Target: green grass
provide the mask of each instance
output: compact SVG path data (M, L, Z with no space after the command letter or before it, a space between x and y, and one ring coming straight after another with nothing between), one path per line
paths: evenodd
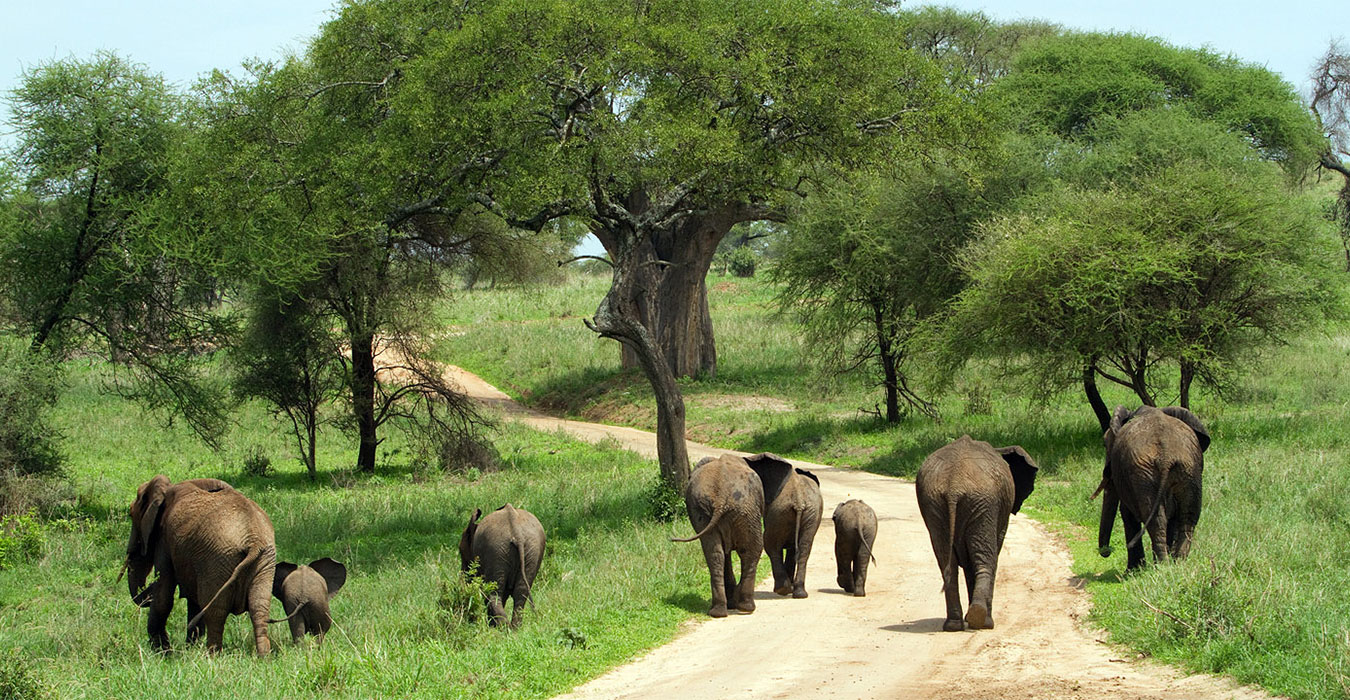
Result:
M245 411L221 455L206 450L180 428L165 428L127 403L103 395L100 370L77 367L57 419L65 432L76 501L68 518L50 523L40 557L0 573L0 647L20 653L30 673L0 680L14 684L34 676L57 697L237 698L242 697L545 697L556 694L672 637L680 623L706 608L706 576L698 547L672 545L667 539L680 525L652 521L644 494L656 475L652 463L612 446L592 446L558 435L505 426L495 436L500 470L455 476L413 469L397 447L386 450L376 476L360 476L336 467L353 462L341 436L325 435L317 485L289 455L290 440L255 407ZM275 525L279 558L299 562L330 555L349 566L350 580L332 604L336 627L321 649L295 646L283 624L271 630L276 654L264 663L253 658L251 635L242 615L229 618L222 653L213 657L184 643L185 607L180 600L170 621L171 657L154 656L146 640L146 613L131 604L125 582L116 583L127 535L126 511L138 484L160 471L176 479L206 476L226 478L266 509ZM490 509L508 501L535 512L547 529L548 549L535 589L537 605L514 634L482 627L448 627L437 606L441 580L458 575L457 539L474 507ZM274 476L244 477L241 462L256 447L271 457Z
M891 427L859 410L876 406L881 396L864 377L836 377L817 372L791 321L774 314L773 288L763 281L712 277L708 280L720 361L716 378L684 381L689 437L731 449L757 450L909 478L931 451L966 432L997 445L1022 444L1043 468L1026 512L1061 531L1074 557L1074 574L1085 580L1094 601L1094 618L1120 643L1191 670L1218 672L1297 698L1338 698L1350 695L1350 603L1343 594L1350 579L1350 399L1350 327L1336 326L1301 337L1254 363L1225 399L1200 391L1191 406L1206 422L1215 440L1206 456L1204 509L1191 559L1124 577L1123 528L1116 526L1116 556L1100 559L1095 540L1099 501L1088 500L1100 476L1103 451L1099 429L1080 391L1065 391L1040 404L985 368L972 368L940 400L941 422L915 418ZM458 335L446 341L446 356L528 403L565 415L652 428L656 419L651 395L641 375L619 373L617 343L596 340L581 324L605 290L607 279L584 278L556 288L475 292L456 300ZM1107 404L1138 405L1131 393L1103 386ZM971 415L966 408L982 403L990 410Z

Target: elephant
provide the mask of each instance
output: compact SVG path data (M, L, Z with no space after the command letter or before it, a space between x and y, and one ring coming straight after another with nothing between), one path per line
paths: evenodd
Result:
M706 457L698 462L685 489L685 499L689 521L698 534L688 538L671 538L676 542L700 541L709 572L711 585L710 617L727 617L729 606L743 613L753 613L755 609L754 592L758 563L764 548L762 521L765 506L764 489L759 477L743 458L730 454L719 457ZM741 571L739 584L733 571L731 558L733 551L738 555Z
M999 556L1005 537L1010 515L1018 512L1025 499L1033 492L1038 466L1020 446L994 448L988 443L964 436L934 452L922 463L915 484L918 502L942 576L947 610L943 630L993 629L992 601ZM957 580L957 566L964 571L969 607L963 623Z
M230 614L249 614L253 626L255 649L260 657L271 652L267 632L275 559L275 539L271 520L254 502L221 480L202 479L173 483L162 473L141 485L129 510L131 526L124 567L133 601L149 610L147 629L152 647L163 652L169 647L166 625L177 589L188 602L188 640L194 639L204 626L209 652L220 651L225 621ZM153 567L159 578L147 587L146 581Z
M320 646L332 623L329 602L345 583L347 572L344 564L326 557L311 562L307 565L299 565L289 562L276 563L272 594L281 601L295 642L300 642L306 633L315 635Z
M483 581L495 584L495 590L488 596L487 607L490 625L501 626L506 622L504 599L509 595L513 602L510 629L518 628L525 603L532 600L532 587L545 552L546 536L540 521L530 512L507 503L484 517L481 509L476 509L462 535L459 544L462 570L467 573L475 562L478 566L478 575Z
M1183 559L1188 555L1201 510L1203 455L1210 443L1210 436L1199 418L1186 408L1144 406L1134 411L1118 405L1103 437L1106 459L1098 492L1104 494L1099 525L1099 553L1104 557L1111 557L1110 539L1117 511L1123 523L1127 544L1127 572L1141 567L1146 561L1141 534L1147 529L1156 562L1169 558Z
M809 471L795 468L784 459L771 453L761 453L744 459L760 478L764 491L764 544L774 576L774 593L781 595L791 594L793 598L806 598L805 575L814 537L819 527L823 511L823 502L817 477Z
M837 506L832 516L835 535L835 555L838 569L837 582L844 591L858 597L866 597L865 587L869 560L874 562L873 547L877 531L877 518L873 509L861 500L851 499Z

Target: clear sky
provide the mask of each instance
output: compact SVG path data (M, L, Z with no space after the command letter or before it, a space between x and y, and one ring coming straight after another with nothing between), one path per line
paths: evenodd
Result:
M226 2L181 0L0 0L0 94L13 89L22 70L40 63L70 56L85 57L98 49L110 49L146 65L183 87L212 68L234 68L249 57L277 58L289 50L299 50L329 16L337 0L230 0ZM997 19L1038 18L1079 29L1131 31L1155 36L1181 46L1205 47L1271 68L1303 91L1309 70L1333 38L1350 37L1350 0L1125 0L1114 2L1091 0L951 0L943 4L971 10L980 10Z

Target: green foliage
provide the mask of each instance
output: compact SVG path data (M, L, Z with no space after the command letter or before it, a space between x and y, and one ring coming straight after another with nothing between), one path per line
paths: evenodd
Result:
M441 577L436 605L438 618L452 639L460 641L460 646L467 642L467 634L483 634L487 628L488 615L486 605L487 598L496 593L496 583L485 581L478 575L478 561L473 561L468 571L456 570Z
M17 475L53 475L59 472L64 459L59 447L62 436L52 425L52 413L62 387L61 369L46 357L30 352L25 343L12 337L0 338L0 476ZM6 511L5 504L0 503L0 511Z
M33 510L23 514L13 514L0 517L0 570L10 569L20 563L32 560L40 556L47 540L44 526Z
M254 445L244 456L241 466L241 471L244 476L265 478L271 476L273 472L270 459L261 446Z
M658 477L651 482L644 493L644 498L648 505L651 517L660 522L672 522L685 513L685 502L683 492L669 483L665 480Z
M756 273L757 257L754 251L748 247L735 248L728 256L727 266L729 271L733 276L742 278L751 277Z
M20 649L10 649L0 656L0 696L9 700L42 700L53 697L34 660Z

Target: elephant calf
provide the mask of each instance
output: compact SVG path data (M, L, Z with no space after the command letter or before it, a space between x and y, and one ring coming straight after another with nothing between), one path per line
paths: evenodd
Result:
M708 615L719 618L728 616L728 605L748 614L755 610L754 591L758 563L764 548L764 533L761 526L765 503L764 490L759 477L741 457L724 454L721 458L706 457L698 463L685 490L685 500L690 524L698 533L692 537L672 540L678 542L700 540L711 580L711 605ZM731 554L737 552L740 562L741 576L738 582L732 568Z
M966 625L973 629L993 629L992 597L999 556L1011 513L1016 513L1033 490L1038 466L1022 448L1017 446L997 448L966 435L931 454L922 465L916 478L916 491L919 505L942 576L947 609L944 631L962 631ZM964 571L969 607L963 623L957 580L957 567Z
M877 530L877 519L874 510L861 500L853 499L838 505L832 516L835 534L835 553L838 571L837 582L845 591L857 597L864 597L866 579L869 561L875 560L872 554Z
M478 562L478 576L484 581L495 584L495 591L489 596L487 603L490 625L500 626L506 622L504 599L509 595L513 602L510 628L519 627L525 603L531 600L531 591L545 551L546 537L540 521L531 513L523 509L517 509L509 503L483 517L481 509L476 509L461 537L459 549L463 571L468 572L474 562Z
M347 573L344 564L326 557L311 562L307 565L298 565L288 562L277 562L273 580L273 595L282 601L294 642L300 642L307 633L317 636L320 646L332 623L329 602L345 583Z

